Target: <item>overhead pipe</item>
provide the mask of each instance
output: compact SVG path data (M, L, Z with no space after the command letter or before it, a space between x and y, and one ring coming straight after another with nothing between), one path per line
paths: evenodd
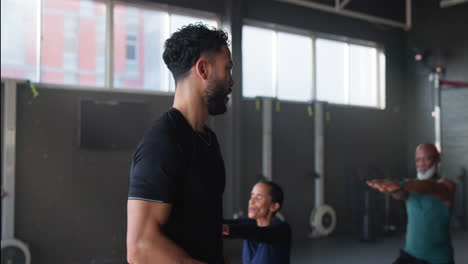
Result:
M468 1L468 0L442 0L440 3L440 7L443 8L449 7L460 4L465 3L467 3Z
M277 0L275 1L311 8L344 16L345 16L363 20L369 22L381 24L389 26L401 28L405 30L410 30L412 26L411 8L412 4L412 0L407 0L405 5L406 9L406 19L405 23L389 19L383 18L354 11L343 9L345 8L338 8L342 5L345 6L346 1L345 1L337 6L332 6L311 1L301 0Z

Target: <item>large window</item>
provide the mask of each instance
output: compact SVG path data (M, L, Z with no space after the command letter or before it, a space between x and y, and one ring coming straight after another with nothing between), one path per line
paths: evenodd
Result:
M317 99L333 103L384 108L384 103L382 99L382 93L384 90L383 82L379 82L379 78L384 78L383 71L378 68L384 68L383 64L379 64L378 58L384 56L379 54L379 50L374 47L358 45L342 42L321 39L317 39L316 43L317 91Z
M175 31L184 25L199 22L214 27L218 26L217 20L214 16L210 18L171 13L162 9L155 9L119 4L115 4L111 1L75 0L1 0L1 77L23 79L46 83L103 88L107 87L111 88L134 89L160 91L174 91L174 81L162 59L164 41ZM113 38L111 43L106 42L108 29L112 30ZM113 14L113 24L109 26L107 16L110 10ZM105 56L112 46L114 56ZM108 63L112 63L112 73L105 68ZM109 77L113 85L109 87L105 77Z
M312 62L312 40L310 37L293 34L278 32L277 37L277 96L279 99L299 101L307 101L312 99Z
M281 100L302 101L318 100L338 104L385 108L385 57L382 51L376 45L371 43L364 45L351 41L341 41L316 37L314 33L294 34L282 31L246 25L243 28L242 59L243 65L243 97L249 97L264 96L277 98Z
M117 5L114 9L114 86L117 88L165 91L174 91L174 82L162 58L164 46L164 42L171 34L184 25L192 23L202 23L213 27L217 27L216 20L183 15L173 14L164 11L139 8L121 5Z
M316 94L318 100L327 101L333 103L345 104L348 100L347 98L348 90L348 61L346 60L348 57L348 47L346 43L342 42L318 39L316 42L316 79L317 90Z
M243 33L242 54L243 76L242 80L243 94L246 97L262 96L273 97L276 95L276 89L274 79L275 75L274 68L276 65L273 60L274 56L275 32L271 30L247 26L243 26Z
M283 100L302 101L302 102L312 100L312 39L310 36L294 34L257 27L249 26L243 26L242 58L243 66L243 97L254 97L258 96L273 97Z
M274 30L261 28L250 26L243 26L243 33L242 54L243 68L243 97L250 97L260 96L271 97L278 97L279 99L301 101L308 101L312 99L311 91L312 81L312 54L311 50L312 44L311 38L307 36L274 31Z
M377 49L369 47L354 45L349 45L349 71L348 75L349 81L348 102L349 104L370 106L377 105L378 101L377 95L378 96L376 87L378 87L377 78L378 80L377 67Z
M105 63L104 52L106 46L105 35L102 31L105 29L106 11L106 4L99 2L95 2L87 0L64 0L60 1L48 0L42 0L42 7L41 58L40 69L40 81L46 83L101 87L105 86L103 80Z
M1 0L1 76L20 79L29 79L33 81L38 81L38 58L37 45L39 9L39 2L35 0Z

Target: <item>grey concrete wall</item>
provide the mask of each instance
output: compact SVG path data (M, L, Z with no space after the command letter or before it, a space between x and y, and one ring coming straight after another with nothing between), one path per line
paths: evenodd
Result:
M93 98L100 100L118 99L147 101L154 119L169 108L172 103L172 97L112 93L46 89L39 88L40 96L33 100L29 87L19 87L18 98L16 197L16 236L29 244L34 263L122 263L126 258L125 245L126 223L126 198L128 191L128 179L133 150L121 151L97 151L81 149L77 146L78 128L78 106L80 97ZM130 129L122 123L122 129Z
M435 56L429 58L429 64L442 63L446 68L445 78L451 80L468 81L468 34L463 33L466 31L466 14L468 14L468 4L463 4L448 8L439 8L439 1L418 1L413 1L415 5L414 20L414 27L408 34L407 44L408 50L415 48L421 48L431 51ZM446 178L456 179L461 173L462 168L468 170L468 117L467 88L462 89L443 89L441 102L442 124L442 154L443 161L442 172ZM434 142L434 122L432 117L433 105L432 87L428 80L429 69L424 66L408 58L407 67L407 77L406 106L408 110L407 129L407 147L408 175L413 176L415 171L414 158L414 150L418 143ZM445 54L442 58L434 53Z
M442 109L442 169L443 176L453 180L457 183L456 205L454 215L456 215L456 219L453 223L455 227L468 227L468 221L467 217L468 207L468 199L467 195L468 185L468 87L461 90L455 89L445 90L442 94L442 102L444 103Z
M288 102L280 102L280 106L279 111L273 109L273 179L281 185L285 194L285 199L282 212L290 224L293 228L293 233L294 237L303 237L309 233L309 216L314 205L314 179L313 175L314 169L314 119L308 115L307 105Z

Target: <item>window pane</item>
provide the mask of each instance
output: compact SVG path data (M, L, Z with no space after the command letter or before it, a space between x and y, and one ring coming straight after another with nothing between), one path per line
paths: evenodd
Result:
M350 78L349 89L349 94L350 104L354 105L371 106L377 106L377 64L377 57L376 59L377 52L376 48L356 45L349 45L349 68L350 72L349 74Z
M117 88L138 89L164 91L168 91L168 76L162 59L163 43L167 35L168 21L168 14L164 12L125 6L120 5L116 5L114 9L114 86Z
M345 104L347 101L346 89L348 84L347 72L347 44L343 42L334 41L322 39L316 39L316 63L317 93L317 100L326 101L333 103Z
M275 32L271 30L248 26L243 26L242 57L243 79L242 83L243 95L245 97L266 96L269 97L273 97L277 94L273 86L274 70L275 64L273 63L274 51L273 44L275 40Z
M198 23L202 23L209 26L210 27L218 28L218 24L216 20L189 16L175 14L171 14L170 17L170 23L171 27L170 30L170 34L174 33L175 32L184 26L190 24ZM169 91L175 91L175 83L171 73L170 75L170 82ZM167 72L169 72L168 69Z
M88 0L69 0L57 1L43 0L42 20L41 61L41 82L50 83L100 87L104 87L104 72L105 62L104 58L105 44L105 25L106 7L104 3L96 2Z
M281 99L299 101L311 101L312 81L312 41L310 37L285 33L278 33L277 38L278 57L277 64L278 88L278 98Z
M37 49L37 22L39 10L39 1L33 0L25 0L21 1L15 0L1 0L1 77L5 77L21 79L28 79L34 81L38 81L37 74L37 62L38 58Z

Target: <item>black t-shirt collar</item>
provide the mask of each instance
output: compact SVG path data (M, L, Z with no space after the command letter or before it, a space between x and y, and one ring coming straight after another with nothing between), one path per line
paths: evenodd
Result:
M193 129L187 120L181 112L177 109L173 107L168 111L169 115L174 122L176 129L180 136L185 137L183 138L187 137L191 138L198 132ZM204 128L208 134L212 139L213 135L211 129L209 129L209 127L205 125Z

